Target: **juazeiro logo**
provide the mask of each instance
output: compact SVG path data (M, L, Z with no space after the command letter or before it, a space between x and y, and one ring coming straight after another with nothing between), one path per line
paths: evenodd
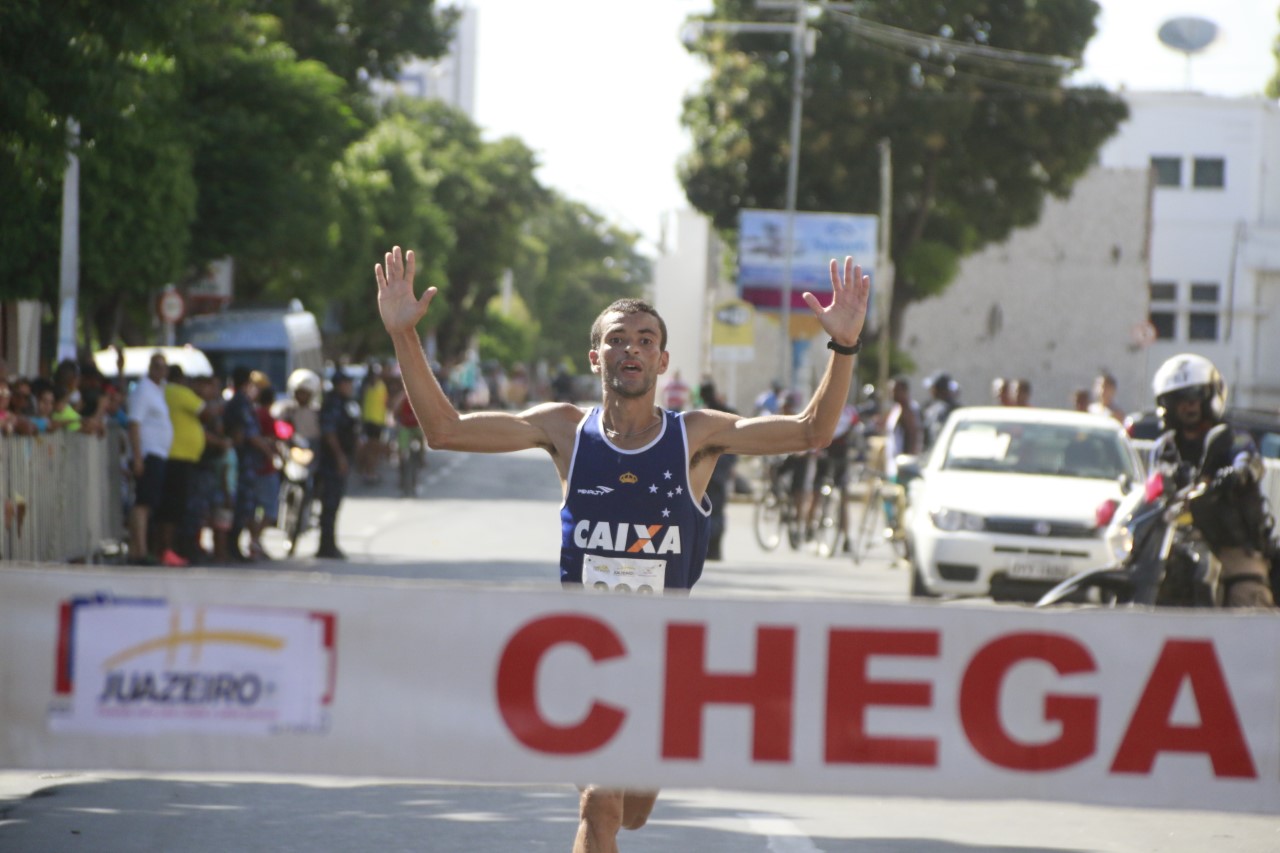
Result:
M584 519L577 523L573 532L573 541L578 548L597 549L628 553L677 554L682 553L680 533L678 526L633 524L627 523L594 522Z

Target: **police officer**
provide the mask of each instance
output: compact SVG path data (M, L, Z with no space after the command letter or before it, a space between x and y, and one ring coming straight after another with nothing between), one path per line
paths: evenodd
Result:
M1166 361L1155 374L1153 387L1164 432L1151 450L1152 465L1172 474L1179 489L1199 480L1211 484L1210 495L1202 510L1193 509L1194 524L1220 562L1225 606L1251 607L1275 605L1269 581L1269 564L1264 553L1270 538L1271 521L1266 499L1260 487L1265 466L1250 434L1223 422L1228 389L1218 369L1206 358L1193 354L1180 354Z
M360 404L353 397L353 379L340 370L333 375L331 393L325 395L320 412L320 428L321 432L319 474L321 505L319 558L343 560L347 557L336 545L336 519L358 443L361 415Z

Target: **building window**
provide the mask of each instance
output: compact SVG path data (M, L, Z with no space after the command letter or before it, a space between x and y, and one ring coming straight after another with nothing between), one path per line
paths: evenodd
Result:
M1197 188L1225 188L1225 160L1221 158L1196 157L1194 161L1193 172L1193 186Z
M1149 286L1149 297L1152 302L1172 302L1176 300L1176 284L1164 282L1152 282Z
M1191 283L1190 299L1194 303L1212 303L1216 305L1219 300L1220 286L1216 283Z
M1180 187L1182 183L1182 161L1180 157L1154 156L1151 159L1151 166L1154 171L1157 186Z
M1215 312L1211 313L1205 312L1191 312L1189 316L1188 339L1192 341L1218 341L1218 331L1219 315Z
M1152 310L1149 316L1150 321L1156 332L1157 340L1173 340L1176 335L1176 315L1170 311L1156 311Z

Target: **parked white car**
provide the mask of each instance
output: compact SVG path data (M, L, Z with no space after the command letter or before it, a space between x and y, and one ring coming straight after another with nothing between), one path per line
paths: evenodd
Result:
M1097 511L1108 500L1118 501L1127 489L1142 483L1142 464L1121 424L1109 418L1064 410L1010 407L966 407L954 411L915 479L909 483L906 522L913 595L991 596L994 600L1033 600L1059 581L1085 569L1105 565L1111 558Z

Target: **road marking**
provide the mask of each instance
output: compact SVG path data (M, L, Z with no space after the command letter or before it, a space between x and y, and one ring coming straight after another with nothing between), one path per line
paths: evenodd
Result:
M758 835L765 836L769 853L823 853L820 849L805 835L794 822L777 815L754 813L740 813L740 817L744 820L752 832Z

